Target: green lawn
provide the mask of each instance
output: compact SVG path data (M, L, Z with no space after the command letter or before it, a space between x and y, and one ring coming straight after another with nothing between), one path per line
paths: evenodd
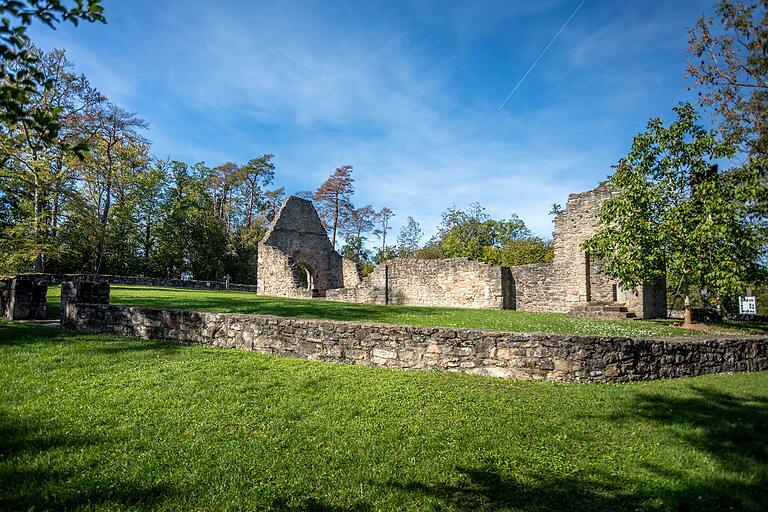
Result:
M136 339L60 331L56 328L0 322L0 509L169 510L305 510L328 511L377 510L768 510L768 373L739 374L619 385L565 384L503 380L458 374L383 370L261 355L245 351L181 346Z
M702 334L702 331L691 331L670 327L667 321L611 320L572 317L566 314L521 312L505 310L477 310L449 308L366 305L315 300L292 299L263 296L245 292L233 292L112 285L111 290L111 303L137 305L157 308L223 312L270 314L281 316L431 326L481 328L518 332L549 332L621 336L657 336ZM764 333L766 326L742 326L731 325L713 327L703 332L716 333ZM60 288L52 285L49 289L48 301L49 316L55 317L59 315Z

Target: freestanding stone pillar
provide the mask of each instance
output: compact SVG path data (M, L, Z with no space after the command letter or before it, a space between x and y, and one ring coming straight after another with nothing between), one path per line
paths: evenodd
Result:
M47 306L47 293L49 276L44 274L22 274L0 278L0 317L10 320L41 320L46 318Z
M77 304L109 304L110 296L110 287L109 282L96 276L80 275L67 275L63 277L61 284L61 301L60 318L62 327L72 326L77 321L76 308Z

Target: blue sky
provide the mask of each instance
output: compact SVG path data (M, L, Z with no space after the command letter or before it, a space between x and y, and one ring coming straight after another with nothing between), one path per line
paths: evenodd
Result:
M433 233L444 209L480 201L495 218L517 213L535 233L549 238L552 226L548 212L553 202L564 204L568 194L594 188L626 150L650 117L670 118L673 105L693 98L684 75L687 30L700 14L712 12L712 1L588 0L501 111L498 107L578 4L578 0L435 2L307 2L104 0L107 23L52 30L37 26L30 34L43 49L64 48L80 70L115 103L136 112L151 124L147 135L157 156L216 165L229 161L240 163L264 153L275 153L276 182L290 192L315 189L338 165L351 164L355 167L357 205L389 206L395 213L395 234L408 215L420 222L427 236Z

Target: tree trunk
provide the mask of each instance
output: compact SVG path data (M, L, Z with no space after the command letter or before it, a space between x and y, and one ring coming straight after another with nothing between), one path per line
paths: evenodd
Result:
M684 304L685 310L684 315L683 328L692 328L692 314L690 298L687 291L684 296Z
M40 230L39 221L41 209L40 202L40 185L37 173L34 173L34 184L33 227L33 231L34 239L36 244L40 242ZM35 260L34 267L36 272L43 272L43 257L42 252L38 251Z
M336 235L338 222L339 210L339 203L338 194L337 194L335 203L334 208L333 222L332 233L332 243L334 250L336 247Z

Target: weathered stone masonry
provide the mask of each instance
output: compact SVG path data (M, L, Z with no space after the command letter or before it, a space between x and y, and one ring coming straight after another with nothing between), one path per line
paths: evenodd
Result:
M666 317L666 295L664 282L655 286L645 285L635 290L623 290L619 283L606 275L603 260L592 258L582 250L580 245L600 229L599 212L605 200L615 193L609 186L602 185L593 190L569 196L565 211L555 219L554 262L510 267L496 267L465 259L420 260L416 259L395 259L383 263L357 285L351 288L328 290L326 295L329 300L348 301L365 303L508 309L543 312L578 312L579 307L588 306L598 310L587 314L612 315L600 310L606 305L624 306L628 313L647 318Z
M514 285L515 309L527 311L558 312L568 312L580 305L592 303L614 303L625 304L629 310L639 317L652 318L666 316L666 299L665 284L644 285L635 290L623 290L620 284L605 274L603 261L589 256L580 246L600 229L599 212L604 202L615 193L606 183L592 190L569 196L564 212L555 218L554 257L552 264L536 264L510 267Z
M49 276L44 274L20 274L22 275L4 276L0 277L0 318L11 320L33 320L46 318L47 304L47 295Z
M359 282L359 275L355 264L340 255L335 251L319 218L311 202L291 195L280 208L273 223L258 247L257 289L259 294L293 297L302 297L325 296L328 289L356 286Z
M435 260L413 259L397 259L389 260L379 266L356 287L340 289L328 290L326 296L328 300L376 304L390 304L426 306L502 309L512 308L511 276L507 268L489 265L464 258Z
M89 291L102 304L84 304L71 297L84 297L88 294L77 292L78 282L63 285L68 291L68 307L63 309L62 326L78 330L106 332L181 343L240 348L266 353L343 363L392 368L456 371L485 375L547 380L591 382L617 382L689 376L723 372L768 370L768 337L633 339L627 338L531 333L509 333L484 330L404 326L287 318L271 316L163 310L105 304L104 287Z

